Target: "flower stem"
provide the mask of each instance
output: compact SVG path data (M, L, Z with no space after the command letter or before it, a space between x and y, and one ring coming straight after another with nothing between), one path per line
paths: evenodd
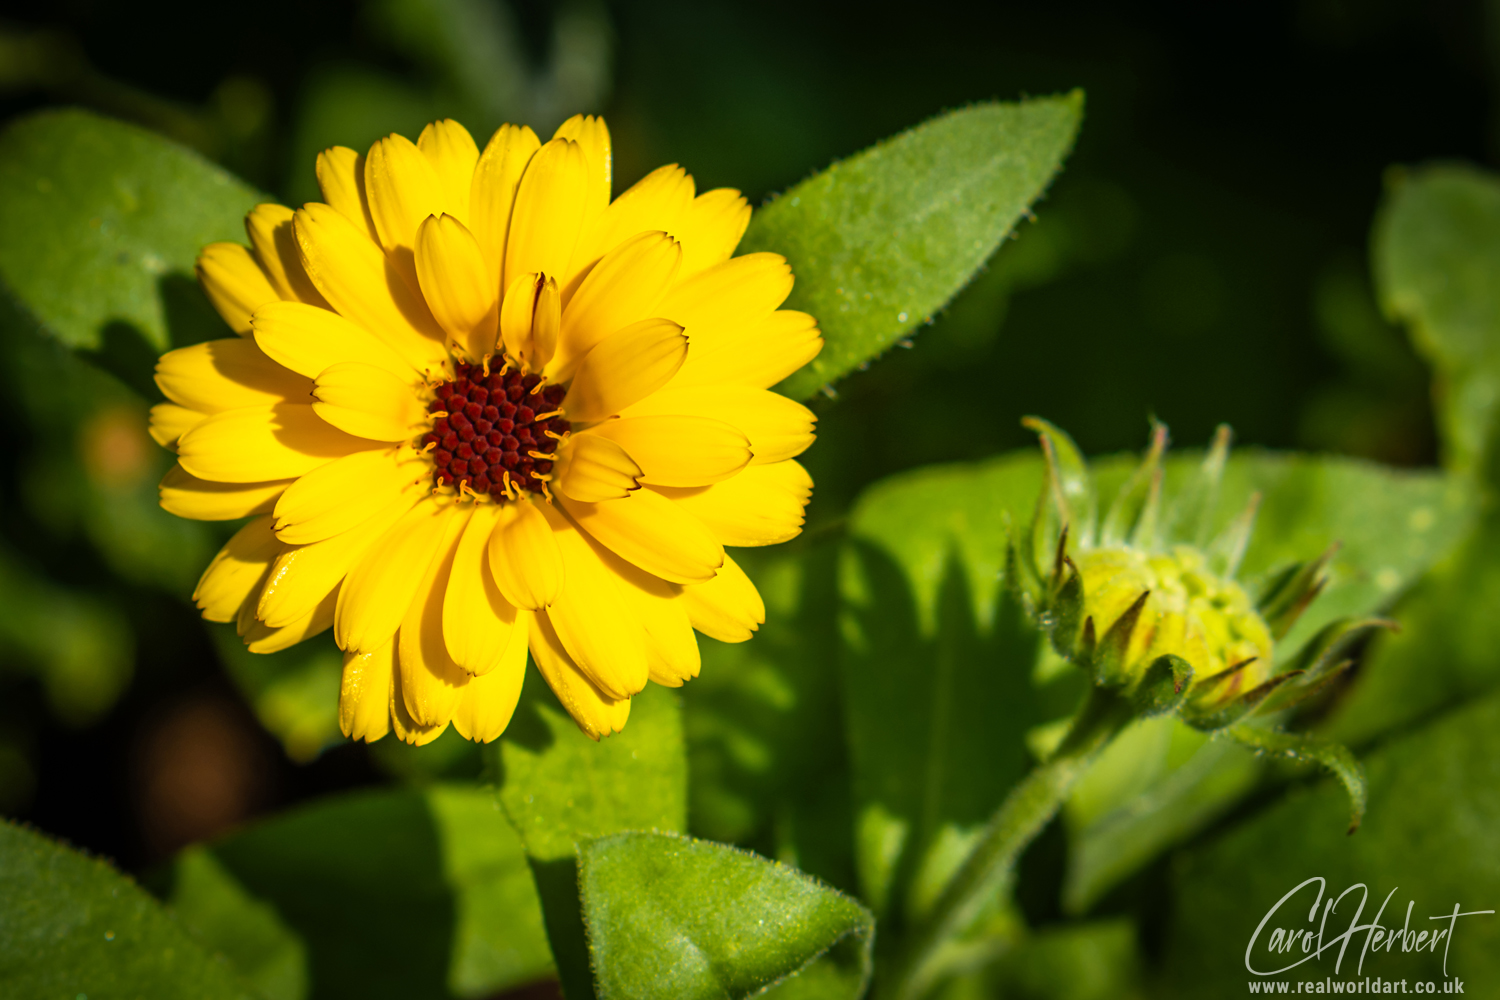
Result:
M1037 767L1014 788L993 816L969 857L949 881L926 921L916 929L880 994L890 1000L921 1000L943 978L951 963L947 960L955 943L992 901L1009 889L1017 859L1060 808L1067 794L1100 752L1132 717L1128 700L1113 690L1093 686L1067 736L1051 757Z

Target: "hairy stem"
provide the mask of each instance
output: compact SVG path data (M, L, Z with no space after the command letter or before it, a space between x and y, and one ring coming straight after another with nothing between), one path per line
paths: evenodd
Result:
M1065 740L1048 760L1038 766L1014 788L993 816L969 857L949 881L927 920L917 929L879 994L891 1000L921 1000L946 975L951 947L992 901L1010 889L1016 860L1059 809L1072 786L1131 717L1130 706L1123 696L1101 687L1093 687Z

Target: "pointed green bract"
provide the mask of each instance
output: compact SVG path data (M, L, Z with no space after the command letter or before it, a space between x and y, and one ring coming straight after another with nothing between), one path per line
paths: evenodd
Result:
M580 846L580 883L599 1000L740 1000L794 975L824 955L812 996L853 1000L862 994L870 975L875 918L857 902L794 869L728 846L670 834L630 832L595 839Z
M226 333L193 278L194 261L205 244L225 240L244 241L243 217L251 207L268 199L200 156L144 129L80 110L46 111L13 122L0 137L0 279L46 331L74 349L139 353L138 345L114 341L143 337L149 354Z
M180 922L131 881L104 863L7 821L0 821L0 982L7 997L146 996L168 1000L250 1000L251 992L226 962L195 942Z
M943 115L836 164L787 191L755 214L739 251L771 251L787 256L798 282L784 308L805 310L818 319L826 343L820 355L778 387L793 398L806 398L887 349L926 322L966 284L1046 188L1073 144L1082 116L1083 94L1078 90L1066 95L1007 103L979 104Z

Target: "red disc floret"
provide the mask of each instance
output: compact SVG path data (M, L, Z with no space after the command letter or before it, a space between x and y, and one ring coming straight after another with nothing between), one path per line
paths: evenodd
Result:
M510 371L485 375L480 365L459 364L455 378L438 386L428 411L447 415L435 418L431 431L422 437L422 445L433 445L430 454L435 467L434 482L440 486L467 483L467 489L477 494L503 495L506 472L514 487L540 493L543 482L535 477L551 473L559 437L570 429L570 423L555 414L565 394L564 388L553 384L535 392L542 381L539 376Z

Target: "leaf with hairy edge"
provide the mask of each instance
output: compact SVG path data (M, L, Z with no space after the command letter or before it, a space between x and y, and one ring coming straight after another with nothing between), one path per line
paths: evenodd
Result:
M986 103L951 112L876 145L802 182L755 213L740 252L764 250L786 255L798 280L786 307L804 310L817 317L826 342L820 355L777 387L794 398L806 398L888 348L931 318L970 280L1050 182L1073 144L1082 116L1083 92L1009 103Z
M14 121L0 136L0 280L48 332L70 347L93 351L125 351L137 365L169 347L224 334L224 328L195 284L194 259L205 244L223 240L244 241L243 216L252 206L268 199L195 153L146 130L80 110L45 111ZM146 344L112 343L132 329Z
M522 845L488 789L442 783L426 789L361 792L328 799L248 827L218 841L183 851L166 873L164 894L189 931L228 957L265 1000L303 1000L308 997L482 997L546 977L552 967L537 894Z
M807 996L857 998L869 980L875 918L859 903L792 868L728 846L674 835L632 832L594 839L579 848L580 885L600 1000L739 1000L793 976L821 957L828 959L817 967L818 989Z
M167 1000L249 1000L251 993L226 963L201 947L174 918L142 890L103 861L91 858L20 826L0 820L0 984L6 997L145 996Z
M629 722L623 731L597 742L584 735L561 707L536 671L529 670L515 717L500 742L498 756L504 773L498 797L525 844L542 902L548 935L565 992L573 1000L593 996L578 892L577 847L585 840L633 828L678 832L686 827L686 768L679 695L670 689L651 685L632 699Z

